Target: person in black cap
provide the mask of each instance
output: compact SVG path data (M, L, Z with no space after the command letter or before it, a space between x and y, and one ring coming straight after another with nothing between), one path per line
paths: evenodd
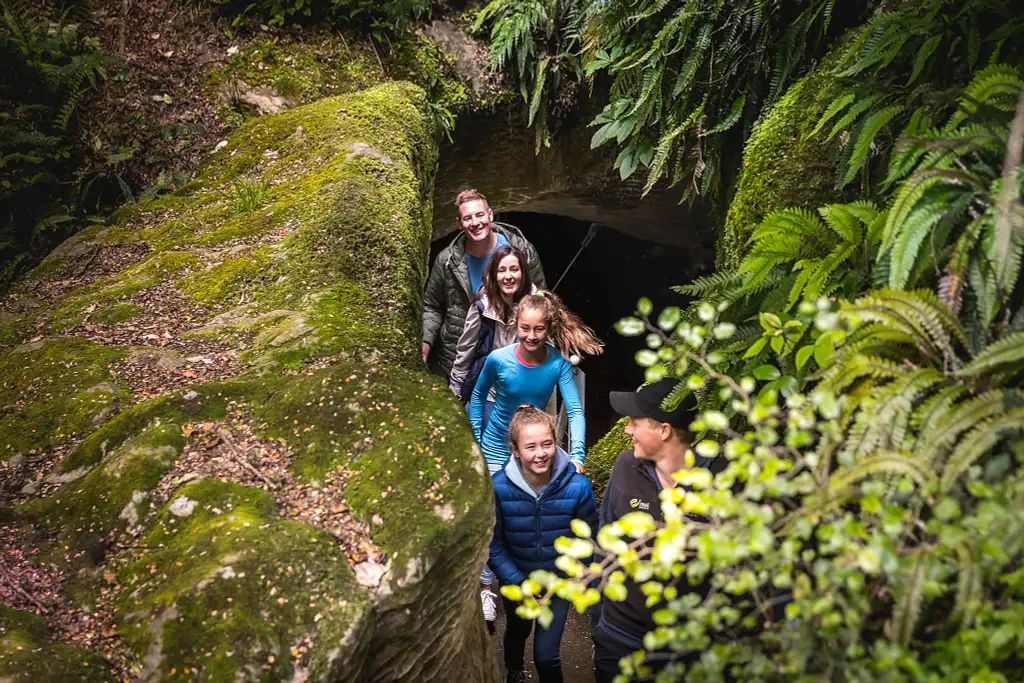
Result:
M664 521L658 496L664 488L677 486L671 474L687 467L686 458L692 437L688 430L696 405L694 397L690 395L671 411L662 409L662 403L678 383L678 379L666 378L640 388L635 392L610 392L610 403L615 412L630 418L624 430L633 439L633 448L620 453L616 458L600 508L600 526L610 524L629 512L641 511L649 514L658 522ZM618 602L603 597L593 630L596 683L611 683L619 671L619 659L643 648L643 635L654 629L653 608L646 607L646 597L635 583L626 578L627 596L626 601ZM708 467L711 459L695 456L693 467Z

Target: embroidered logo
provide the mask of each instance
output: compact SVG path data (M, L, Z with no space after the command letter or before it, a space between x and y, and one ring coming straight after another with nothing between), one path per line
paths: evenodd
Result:
M650 504L641 500L637 498L632 498L629 503L631 508L637 508L641 510L649 510Z

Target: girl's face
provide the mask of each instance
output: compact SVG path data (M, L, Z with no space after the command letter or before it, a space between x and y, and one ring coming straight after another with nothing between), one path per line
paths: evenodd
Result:
M537 475L543 475L550 472L556 452L554 437L549 426L544 424L531 424L521 429L518 435L516 447L516 453L523 469Z
M515 295L518 291L522 280L522 272L518 258L513 254L509 254L502 259L498 264L496 272L496 277L499 288L502 294L511 297Z
M542 348L547 339L548 327L544 314L540 309L527 308L520 313L517 324L517 334L519 342L528 350L532 352Z

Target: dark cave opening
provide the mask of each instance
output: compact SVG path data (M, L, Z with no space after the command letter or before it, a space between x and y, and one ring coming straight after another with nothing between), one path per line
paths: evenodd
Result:
M608 227L599 227L593 238L569 267L591 225L587 222L551 214L516 212L505 212L495 216L496 220L514 225L533 243L540 256L549 288L561 281L555 290L570 308L595 330L606 346L601 356L585 358L580 365L587 377L584 400L587 422L587 445L592 447L618 420L608 404L608 392L614 390L633 390L643 382L643 370L634 361L635 352L644 346L642 340L622 337L614 329L614 322L633 313L639 297L650 296L657 310L665 306L686 304L685 298L669 289L672 285L686 284L694 278L713 269L713 264L697 259L705 252L663 245L634 237ZM432 242L431 265L436 256L456 235L451 234Z

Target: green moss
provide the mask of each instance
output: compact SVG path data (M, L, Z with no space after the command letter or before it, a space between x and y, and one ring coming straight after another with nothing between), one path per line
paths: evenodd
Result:
M272 257L273 251L269 247L255 250L250 254L234 259L230 259L219 265L198 273L179 283L179 289L201 303L209 304L230 298L237 300L242 291L252 294L251 288L259 286L255 280L273 278L274 274L272 266L275 262Z
M79 547L84 547L129 523L133 524L144 518L149 509L148 495L184 449L185 441L180 425L152 423L105 458L102 464L80 479L67 485L54 496L34 500L20 508L24 517L51 529L64 528L62 537Z
M55 313L51 321L53 329L58 332L70 330L82 324L88 315L94 311L93 306L104 306L159 284L165 280L177 275L186 269L198 265L199 261L191 254L185 251L162 251L115 275L109 276L92 285L72 292L64 306ZM126 314L126 309L115 309L114 316Z
M45 339L34 344L10 349L0 354L0 435L0 458L6 458L35 449L45 449L63 440L89 433L127 401L131 394L112 378L110 368L122 359L124 352L119 349L98 345L76 337Z
M27 274L24 279L26 281L33 281L44 280L50 277L56 273L67 264L67 258L63 256L55 256L47 258L35 268Z
M742 174L729 207L717 250L719 267L735 267L741 259L748 231L770 213L790 206L812 208L837 199L836 180L836 141L826 142L823 133L812 137L811 133L827 107L840 92L841 86L835 74L842 66L839 62L851 40L857 40L862 29L854 29L841 38L819 66L792 86L762 117L745 145Z
M259 382L244 380L199 385L140 403L121 413L84 439L63 463L63 470L69 471L94 465L152 423L183 425L190 421L222 419L226 413L228 400L235 398L264 396L275 384L270 381Z
M632 439L624 431L628 418L623 417L610 429L608 433L589 449L585 461L586 474L591 481L594 489L595 495L600 499L604 492L616 457L622 452L633 448Z
M143 314L144 310L141 306L128 302L123 302L100 308L97 309L90 318L92 322L108 326L113 326L131 319Z
M0 347L15 345L22 342L33 327L32 321L28 316L20 315L15 315L8 318L4 316L0 315Z
M227 65L221 70L212 70L207 77L208 88L221 89L234 80L242 80L250 86L270 86L281 96L300 104L346 92L343 60L332 60L328 56L340 47L340 42L333 35L326 33L304 36L304 42L297 42L286 38L280 41L260 40L240 49L232 55Z
M341 551L328 532L278 518L273 500L265 491L212 480L202 480L178 490L142 543L152 549L120 571L119 580L124 589L118 600L122 638L138 652L159 653L151 669L162 678L186 669L199 672L203 680L229 682L251 668L261 672L261 680L290 680L295 673L291 651L303 637L315 631L328 647L318 649L311 665L311 678L320 679L329 665L327 650L344 653L343 636L368 616L369 598L359 589ZM192 512L181 517L174 513L176 503L187 502Z
M487 517L492 509L481 489L488 485L480 452L467 428L463 408L437 377L395 368L374 367L355 363L342 363L308 376L299 376L274 392L274 400L254 407L254 417L266 422L269 435L289 443L297 456L292 469L303 479L316 480L339 466L350 471L346 497L356 516L368 522L376 515L384 521L373 529L374 539L393 560L400 576L406 571L407 561L431 547L446 547L451 531L445 520L445 510L451 518L472 513Z
M85 650L52 642L49 637L49 631L42 618L34 614L18 611L0 604L0 679L6 683L114 683L116 679L103 659Z

